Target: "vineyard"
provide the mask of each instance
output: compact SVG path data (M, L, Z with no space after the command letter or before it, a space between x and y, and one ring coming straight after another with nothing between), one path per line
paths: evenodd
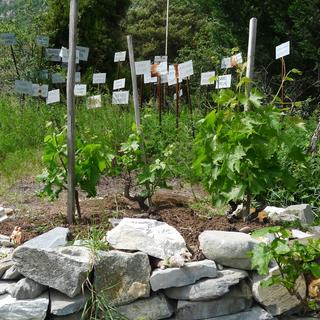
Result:
M263 5L250 1L225 1L209 3L205 1L114 1L41 0L37 1L3 1L0 8L0 319L25 320L65 319L126 320L150 320L317 319L320 314L320 131L319 10L317 1L286 1L277 6L271 0Z

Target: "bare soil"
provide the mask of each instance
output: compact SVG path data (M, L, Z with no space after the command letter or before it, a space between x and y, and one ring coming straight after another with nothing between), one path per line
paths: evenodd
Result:
M109 218L136 217L149 217L146 213L140 211L138 205L124 198L121 193L122 189L122 183L120 179L110 179L104 178L98 188L98 194L97 198L87 199L81 194L82 219L75 224L68 225L66 219L66 195L62 194L61 198L53 203L37 197L35 192L40 188L32 180L28 179L21 181L12 187L10 192L15 195L15 204L7 201L8 197L1 197L0 202L4 205L15 209L15 213L7 220L0 224L0 234L10 235L15 226L20 226L23 231L23 241L26 241L57 226L70 227L72 238L87 238L93 225L106 231L113 227L109 222ZM205 230L238 231L242 228L248 226L252 231L266 226L258 221L244 222L240 220L231 224L225 215L210 215L205 212L214 212L214 208L207 206L201 210L194 210L195 195L198 201L208 196L199 186L193 187L183 185L178 181L172 181L173 190L159 190L152 199L158 208L150 217L167 223L177 229L185 239L188 247L193 254L195 259L201 259L201 254L199 250L198 235Z

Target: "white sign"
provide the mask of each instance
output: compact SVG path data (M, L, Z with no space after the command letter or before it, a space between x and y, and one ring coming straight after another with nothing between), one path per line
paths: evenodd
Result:
M167 62L167 56L156 56L155 55L154 60L155 65L156 63Z
M167 83L168 83L168 74L164 74L162 75L161 76L161 82L162 84Z
M46 98L48 95L48 85L46 85L32 84L32 96L37 97L41 97Z
M79 60L84 61L88 61L89 52L89 48L87 47L77 46L76 48L79 52Z
M113 93L112 100L112 104L115 105L119 105L128 104L129 102L129 91L116 91L114 92Z
M189 60L189 61L179 64L179 79L183 79L188 77L192 75L193 75L194 71L193 70L193 64L192 60Z
M160 74L160 76L163 76L167 74L167 62L162 62L157 66L157 70L156 68L158 74Z
M36 41L37 45L44 47L48 47L49 45L49 37L47 36L42 36L40 35L36 37Z
M214 80L210 80L211 78L215 76L215 71L209 71L211 72L207 72L201 73L201 81L200 85L202 86L205 85L209 85L214 83Z
M85 84L76 84L74 88L74 95L77 96L86 96L87 92L87 85Z
M11 33L3 33L1 34L0 35L0 45L8 46L12 45L16 45L17 41L16 43L16 38L15 34Z
M80 83L81 81L81 72L76 72L75 75L75 83Z
M135 62L136 75L142 75L147 74L151 72L151 60L145 60L147 61L143 61Z
M168 79L168 84L169 86L174 85L177 83L175 71L175 69L173 65L171 65L169 66Z
M106 83L106 73L94 73L93 76L93 84L102 84Z
M58 102L60 102L60 90L58 89L54 90L52 90L48 92L48 95L46 100L46 104L50 104Z
M62 47L59 53L59 55L62 59L62 63L68 63L69 54L69 50L67 48L63 47ZM79 50L76 50L76 64L80 63L79 62L80 53Z
M57 84L66 83L66 79L65 75L64 75L60 73L53 73L52 76L52 82L53 84Z
M216 82L216 89L220 89L227 88L231 87L231 74L227 74L229 75L225 75L219 76Z
M87 102L87 108L89 109L100 108L102 104L101 95L94 95L96 96L92 96L88 97Z
M151 73L146 73L148 74L144 74L144 84L153 83L157 83L157 77L153 77L152 78Z
M114 62L121 62L126 60L126 51L121 51L123 52L116 52L114 56Z
M223 58L221 62L221 69L227 69L232 67L231 62L231 58L229 57L225 58Z
M39 73L39 78L42 80L48 80L49 78L49 74L48 70L41 70Z
M15 90L16 92L21 94L32 95L32 82L28 81L20 80L15 80Z
M181 88L179 92L179 96L180 98L183 94L183 90ZM177 98L177 96L175 92L174 94L174 100L178 99Z
M126 79L125 78L121 78L123 79L114 80L113 85L113 90L116 90L125 88L125 83Z
M282 44L277 46L276 49L276 59L277 59L281 58L290 54L290 41L286 42Z
M238 53L238 54L232 56L231 59L231 65L234 66L238 65L243 63L242 53Z
M50 48L46 48L45 51L45 56L48 61L56 62L60 62L61 59L59 54L61 49Z

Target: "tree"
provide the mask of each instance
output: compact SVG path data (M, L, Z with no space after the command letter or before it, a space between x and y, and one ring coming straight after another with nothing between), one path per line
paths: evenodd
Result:
M224 21L226 28L231 30L238 40L242 49L245 50L247 45L248 25L249 19L254 16L258 18L258 32L256 56L256 64L258 69L262 69L267 67L271 63L268 69L269 75L281 73L279 63L273 63L275 55L275 46L290 39L292 48L290 56L286 58L287 63L292 67L296 67L303 71L303 77L300 82L301 86L298 87L296 82L293 94L299 98L304 98L310 95L317 99L319 96L319 91L316 87L317 82L319 85L319 70L320 52L319 48L320 38L319 30L320 26L320 0L314 0L307 1L301 0L286 0L278 2L270 0L263 1L253 0L246 1L242 0L223 0L212 2L211 7L213 15ZM201 1L204 5L205 1Z
M80 0L79 8L78 39L79 45L89 47L90 51L88 65L95 71L105 71L109 74L113 72L113 56L115 51L125 48L126 43L120 26L120 22L125 15L131 0ZM68 46L68 24L69 0L64 0L60 1L48 0L48 14L46 24L48 30L54 30L54 35L52 41L56 47Z

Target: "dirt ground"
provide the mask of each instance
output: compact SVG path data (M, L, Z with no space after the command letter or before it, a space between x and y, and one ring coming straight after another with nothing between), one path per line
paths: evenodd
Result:
M108 218L137 217L149 217L146 213L140 211L137 204L129 201L122 196L122 184L120 179L103 178L98 188L98 194L96 198L87 199L81 194L82 220L73 225L68 225L66 219L66 194L62 194L59 200L52 202L37 197L36 193L40 187L31 179L26 179L13 186L9 192L13 197L7 195L0 198L0 204L15 209L14 214L7 220L0 223L0 234L10 235L15 226L20 226L23 231L23 241L26 241L57 226L69 227L73 238L87 238L93 226L106 231L112 228ZM215 209L207 203L200 204L207 196L200 186L191 187L187 185L183 185L178 181L172 181L173 190L159 190L153 199L158 209L153 213L152 218L163 221L176 228L185 239L188 247L194 255L194 259L202 259L198 247L198 235L205 230L237 231L248 225L252 231L266 226L256 221L249 222L237 221L231 224L224 214L214 215Z

